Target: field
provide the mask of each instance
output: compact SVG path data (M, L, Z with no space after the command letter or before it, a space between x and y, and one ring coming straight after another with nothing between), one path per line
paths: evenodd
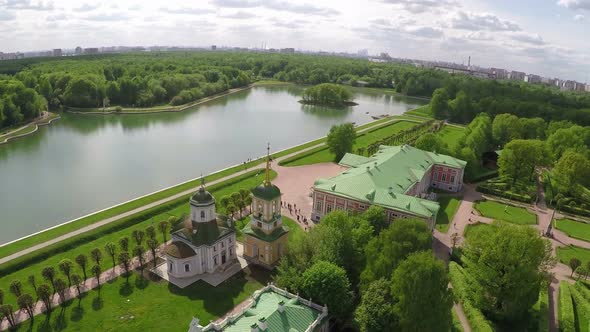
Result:
M55 252L53 247L44 248L39 251L22 257L1 266L6 271L10 268L12 272L0 278L0 289L8 290L10 282L14 280L20 280L23 284L24 293L34 293L32 288L27 282L28 275L35 275L39 283L43 280L40 274L42 268L46 266L53 266L57 268L59 261L66 258L73 260L78 254L83 253L89 256L90 251L94 248L99 248L103 250L104 246L108 241L117 244L119 239L124 236L130 237L133 230L139 229L144 230L148 225L156 224L161 220L166 219L171 215L179 217L189 212L188 195L179 206L148 219L143 220L128 227L117 229L110 233L100 234L97 238L77 246L69 247L64 251ZM249 189L260 183L261 179L253 173L245 176L240 180L228 186L217 185L218 189L213 186L209 189L214 196L218 199L223 196L228 195L241 189ZM48 256L41 262L37 263L33 262L28 265L27 261L29 255L38 255L40 251ZM105 251L103 254L103 259L100 263L103 271L113 266ZM5 295L5 302L15 304L16 300L12 294ZM83 275L76 264L73 270L81 275ZM161 241L162 235L158 231L157 239ZM273 172L272 177L274 178L277 174ZM18 264L24 261L23 266ZM129 246L133 249L133 244ZM89 269L93 264L89 264Z
M436 228L441 232L446 233L461 202L462 198L460 196L459 198L448 196L443 196L438 199L440 206L436 221Z
M415 126L417 123L406 121L399 121L385 125L365 133L358 135L353 148L353 152L359 148L363 148L379 140ZM283 166L299 166L325 162L334 162L335 156L329 151L327 147L323 147L314 150L310 153L303 153L300 155L293 157L281 164Z
M582 261L582 266L586 266L590 260L590 249L587 249L570 245L566 247L558 247L556 253L557 251L557 257L561 263L568 265L570 260L573 258L576 258Z
M479 201L474 206L476 210L480 212L482 216L497 220L501 220L521 225L533 225L537 223L537 219L535 214L529 212L524 208L508 205L493 201Z
M562 231L568 235L568 236L586 241L590 241L590 224L582 222L569 219L560 219L555 221L556 228Z
M193 317L198 317L203 325L221 316L246 299L256 290L264 286L270 279L268 272L255 268L246 268L246 270L237 274L217 287L211 286L201 280L184 289L180 289L163 280L157 282L142 278L138 273L134 273L127 284L122 276L103 286L100 290L94 289L80 300L71 301L62 307L56 308L51 314L37 316L33 323L25 321L17 331L142 331L186 331Z

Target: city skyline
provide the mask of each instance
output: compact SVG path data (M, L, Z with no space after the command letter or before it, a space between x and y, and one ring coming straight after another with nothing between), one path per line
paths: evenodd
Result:
M114 45L163 45L204 46L213 44L255 48L265 42L268 47L280 48L291 47L315 51L342 52L355 52L360 49L369 49L373 55L384 51L395 57L466 63L468 56L472 56L472 64L484 67L508 68L550 77L561 77L586 82L590 74L589 49L582 36L590 27L590 1L582 0L510 1L489 1L373 0L360 3L345 3L329 0L295 2L286 0L213 0L189 6L179 1L170 1L164 6L154 2L125 2L105 1L100 4L90 2L58 1L0 0L0 42L3 52L22 52L56 48L95 47Z

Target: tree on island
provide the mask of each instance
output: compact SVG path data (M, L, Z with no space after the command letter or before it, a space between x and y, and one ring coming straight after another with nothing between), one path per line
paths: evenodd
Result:
M337 84L323 83L306 89L303 93L301 103L306 104L336 106L347 106L358 105L352 101L352 93L346 88Z
M330 150L335 156L336 161L338 161L347 153L352 152L353 146L356 138L356 134L353 123L344 123L346 124L332 126L327 136L327 144Z

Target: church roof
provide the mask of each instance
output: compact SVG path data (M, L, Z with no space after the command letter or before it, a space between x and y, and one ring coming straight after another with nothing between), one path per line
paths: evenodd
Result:
M207 222L192 223L192 229L184 228L174 233L175 234L182 237L190 242L196 246L206 245L210 245L214 243L219 239L234 231L233 230L222 226L219 226L216 219Z
M194 250L188 245L186 243L179 241L174 241L165 247L164 252L169 256L177 258L186 258L194 256L195 254Z
M243 233L254 237L266 242L270 242L274 241L289 232L289 227L285 226L277 227L272 233L268 234L256 227L252 228L249 222L242 230Z
M267 184L262 184L256 187L251 190L252 194L256 197L265 200L271 200L273 199L281 196L281 192L279 188L273 184L269 183Z
M200 187L198 191L191 197L191 201L193 201L199 204L203 204L214 203L215 201L214 197L207 191L206 191L204 187Z

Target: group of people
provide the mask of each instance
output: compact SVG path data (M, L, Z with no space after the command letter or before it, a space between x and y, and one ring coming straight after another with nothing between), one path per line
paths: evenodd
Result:
M297 209L297 205L296 204L292 204L281 201L281 206L289 211L290 215L293 215L294 212L295 214L298 222L302 222L307 225L308 224L307 219L307 217L303 216L301 213L301 209Z

